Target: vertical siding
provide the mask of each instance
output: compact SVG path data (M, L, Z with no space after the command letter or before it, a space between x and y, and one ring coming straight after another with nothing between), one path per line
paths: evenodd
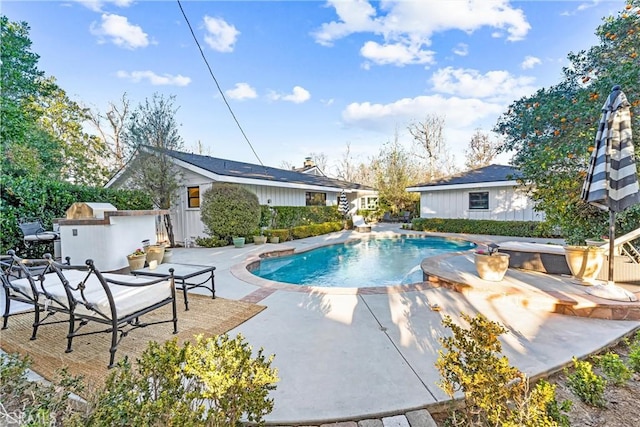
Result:
M510 187L499 187L456 190L445 190L426 192L421 192L420 199L420 217L425 218L454 218L492 220L540 221L544 219L544 213L534 211L534 203L523 191ZM469 210L469 192L489 191L489 210Z

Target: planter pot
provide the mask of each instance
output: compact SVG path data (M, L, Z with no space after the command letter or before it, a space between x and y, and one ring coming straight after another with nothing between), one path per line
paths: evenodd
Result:
M162 261L162 263L170 263L172 258L172 250L168 249L165 249L164 254Z
M265 244L268 237L260 235L258 236L253 236L254 244L258 245Z
M128 255L127 258L129 264L129 268L131 271L140 269L144 268L145 263L146 259L146 254L141 254L143 255Z
M601 248L590 246L565 246L565 258L573 276L582 281L588 283L594 281L603 265L605 251Z
M243 237L235 237L237 238L233 238L233 243L236 248L240 248L244 246L245 242L245 238Z
M269 238L269 242L273 244L275 244L279 243L279 236L273 236Z
M165 247L161 245L151 245L145 249L146 255L146 260L149 264L153 261L155 261L157 265L161 263L164 257Z
M508 268L510 255L505 253L495 253L492 255L475 253L474 256L476 269L480 278L490 281L502 281Z

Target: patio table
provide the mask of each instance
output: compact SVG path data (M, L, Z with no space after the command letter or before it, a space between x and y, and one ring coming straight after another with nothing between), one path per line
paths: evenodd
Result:
M215 290L214 271L216 267L212 266L172 263L163 263L152 269L148 267L141 269L130 271L134 275L158 277L165 277L170 275L169 270L174 269L174 279L176 282L176 288L183 291L185 311L189 311L188 304L188 300L187 291L196 288L203 287L210 290L212 294L212 299L215 299ZM195 283L191 282L187 282L187 280L204 274L208 274L204 281ZM207 285L210 281L210 286Z

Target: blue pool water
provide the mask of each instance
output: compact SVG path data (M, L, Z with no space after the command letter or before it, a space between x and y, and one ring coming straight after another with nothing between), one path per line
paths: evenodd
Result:
M473 243L436 237L420 238L401 238L368 239L356 242L326 246L298 254L262 259L258 268L251 273L266 279L293 284L328 287L353 287L386 286L421 282L423 276L419 265L424 258L454 251L469 250L476 246Z

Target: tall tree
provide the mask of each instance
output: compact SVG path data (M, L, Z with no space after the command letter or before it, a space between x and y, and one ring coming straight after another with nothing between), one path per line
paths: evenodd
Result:
M477 129L470 140L467 150L465 150L465 167L468 169L476 169L490 165L499 153L500 145L497 140L491 140L489 134L483 132L479 129Z
M427 177L430 182L437 177L438 173L437 163L442 157L445 146L444 130L445 124L445 117L435 114L431 114L426 117L424 121L413 123L407 128L413 138L414 146L416 149L414 153L417 157L425 161L427 168Z
M632 124L632 135L640 135L640 0L627 0L625 7L614 16L606 17L596 31L600 43L587 50L567 55L571 65L563 69L564 77L561 82L548 88L541 89L531 96L515 101L500 118L494 130L505 137L503 150L516 152L511 162L523 173L523 182L531 186L531 195L550 223L562 228L565 238L572 243L578 243L586 237L605 234L608 220L607 214L580 200L580 193L603 105L613 85L620 84L631 102ZM640 206L617 215L617 229L623 232L628 231L640 223ZM636 144L636 154L640 156L640 144Z
M128 170L131 175L128 180L129 186L143 190L150 194L156 206L161 209L170 209L172 201L176 198L182 179L182 174L167 154L168 150L180 151L183 147L183 141L179 134L175 115L178 109L173 106L175 96L171 96L167 99L162 95L155 93L151 99L147 99L134 110L123 134L123 138L128 154L131 159L131 164ZM170 216L166 214L165 222L169 239L172 245L175 245L174 236Z
M386 206L394 213L413 208L419 197L417 193L407 193L406 188L417 183L418 169L412 155L399 143L397 132L394 141L386 143L382 148L377 160L374 165L376 178L376 187L377 187L382 206Z
M109 159L113 159L116 170L123 167L125 159L122 137L128 117L130 108L130 103L125 91L117 104L109 101L108 110L103 114L98 111L88 110L91 122L107 145L110 151ZM103 125L104 120L107 126Z

